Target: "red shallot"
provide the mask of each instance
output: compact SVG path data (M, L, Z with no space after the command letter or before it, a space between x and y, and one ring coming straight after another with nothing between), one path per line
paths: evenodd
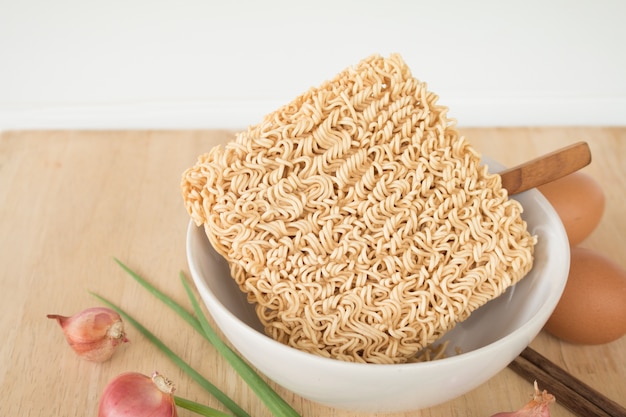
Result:
M540 393L536 380L534 386L535 391L532 400L525 405L522 409L514 412L501 412L493 415L492 417L550 417L549 405L555 401L555 397L545 390Z
M128 372L120 375L108 383L103 393L99 404L98 417L177 417L177 411L173 394L174 386L167 378L156 372L151 377L135 372Z
M119 314L111 309L102 307L89 308L73 316L69 317L53 314L46 315L48 318L57 320L61 327L69 344L79 356L90 361L101 362L108 360L113 354L115 350L120 344L128 341L125 335L123 322Z

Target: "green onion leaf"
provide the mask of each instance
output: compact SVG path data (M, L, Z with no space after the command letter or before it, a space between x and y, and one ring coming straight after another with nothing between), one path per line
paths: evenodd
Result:
M229 414L227 414L213 408L176 396L174 396L175 404L180 407L191 411L206 417L233 417Z
M203 335L204 335L202 328L198 320L182 306L176 302L164 293L159 290L115 257L114 259L132 278L146 289L158 299L160 300L173 310L197 331Z
M136 328L150 341L155 345L164 353L176 364L197 382L230 410L238 417L250 417L250 415L225 394L183 360L177 355L159 339L130 315L107 299L95 293L90 293L94 296L114 310L128 322Z
M221 340L219 336L211 326L200 308L182 272L180 273L180 277L194 308L194 312L199 318L195 317L184 308L139 275L119 260L114 258L117 263L134 279L141 285L172 309L213 345L264 403L276 417L300 417L300 416L255 370L225 343Z
M268 407L274 416L289 417L297 417L300 415L274 391L254 370L219 338L208 322L183 275L181 271L181 280L193 305L195 312L206 335L209 340L216 339L213 343L216 348L247 383L250 387Z

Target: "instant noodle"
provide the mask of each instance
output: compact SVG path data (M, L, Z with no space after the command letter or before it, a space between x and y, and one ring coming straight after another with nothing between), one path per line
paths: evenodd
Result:
M269 336L283 343L317 355L348 361L375 363L401 363L415 360L417 355L481 306L521 279L532 268L534 240L521 217L522 208L501 186L500 177L481 165L479 153L459 134L445 107L436 104L437 97L415 78L398 54L385 58L373 55L273 112L223 146L213 148L183 174L182 193L188 211L197 226L203 225L211 244L229 263L231 274L255 309Z

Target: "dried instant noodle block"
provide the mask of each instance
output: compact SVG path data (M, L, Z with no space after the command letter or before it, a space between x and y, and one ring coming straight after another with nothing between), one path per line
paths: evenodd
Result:
M341 360L374 363L406 363L482 305L499 295L531 270L534 241L520 215L523 208L502 190L499 177L480 165L480 156L446 118L446 108L436 104L437 96L427 90L425 84L414 78L399 54L385 58L375 55L339 73L336 77L308 91L239 134L232 141L205 154L183 175L182 192L186 206L196 225L203 225L211 244L228 261L233 278L255 307L268 335L285 344L312 353Z

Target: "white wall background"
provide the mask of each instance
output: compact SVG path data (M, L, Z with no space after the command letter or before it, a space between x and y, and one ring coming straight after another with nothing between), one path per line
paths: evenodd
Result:
M427 83L462 126L559 125L626 125L626 0L433 1L404 0L320 0L313 2L282 1L130 0L91 1L87 0L0 0L0 130L44 128L239 128L258 121L263 115L372 53L401 52L415 76Z

